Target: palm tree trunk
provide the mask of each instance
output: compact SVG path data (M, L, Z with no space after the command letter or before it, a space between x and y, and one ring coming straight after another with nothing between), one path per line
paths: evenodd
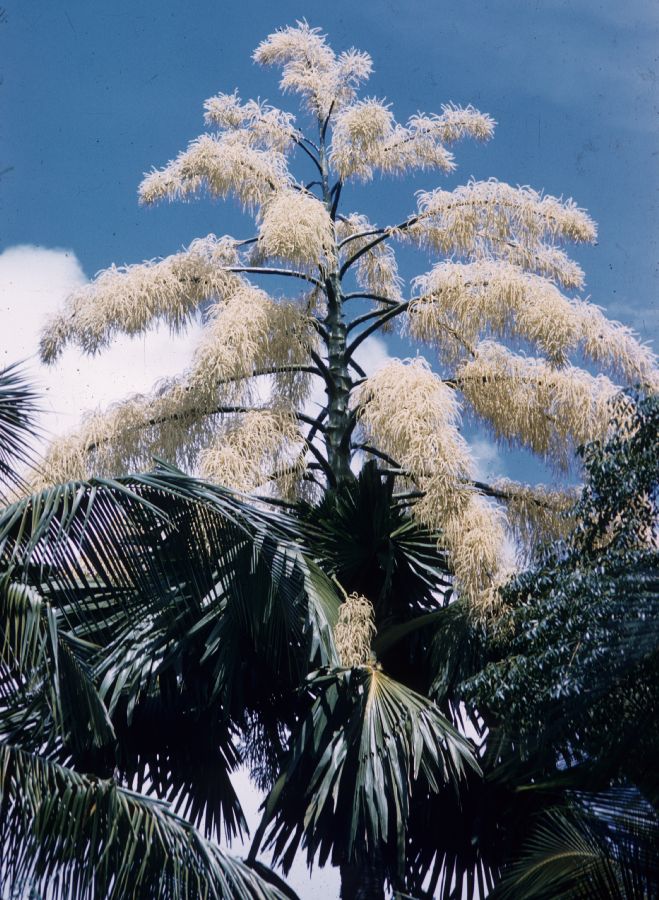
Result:
M340 900L384 900L384 874L380 859L376 856L361 863L347 864L340 865L341 887Z

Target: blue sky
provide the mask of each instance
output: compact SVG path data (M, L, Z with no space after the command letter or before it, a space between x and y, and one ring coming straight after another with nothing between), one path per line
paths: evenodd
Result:
M489 176L575 198L600 224L599 244L575 254L587 272L587 293L613 316L637 328L644 339L657 339L658 225L659 6L655 0L481 0L388 0L225 3L220 0L13 0L0 13L0 292L0 365L35 351L35 336L44 315L58 307L66 291L105 266L166 255L207 232L246 234L244 218L229 206L201 202L140 209L135 192L144 170L163 164L203 130L202 105L206 97L238 87L243 98L258 96L279 103L275 73L258 69L249 59L253 49L270 31L303 17L326 30L337 51L353 45L372 54L376 69L366 93L387 98L400 121L417 111L436 112L443 102L472 103L498 120L496 136L489 145L457 145L457 176L424 175L409 182L375 181L354 204L382 224L397 220L414 207L413 191ZM145 389L156 376L179 370L188 352L162 334L154 345L121 343L107 361L84 362L71 356L59 372L39 376L67 423L77 416L81 405L118 398L128 389ZM59 393L54 378L70 393Z
M654 0L631 0L623 7L608 0L376 0L372 2L300 0L230 3L214 0L115 0L111 3L69 0L12 0L0 16L0 206L0 363L32 354L43 318L61 304L64 294L104 266L168 255L207 232L250 236L247 220L231 205L199 202L140 208L135 193L144 170L164 164L203 130L202 103L209 95L238 88L243 98L259 96L280 104L275 71L258 69L250 60L252 50L270 31L303 17L326 30L337 51L353 45L372 53L376 68L365 92L388 99L399 121L418 111L437 112L442 102L471 103L498 120L495 139L487 145L461 144L455 149L459 170L451 178L429 172L410 180L377 180L363 191L345 192L350 204L381 224L398 221L414 206L413 191L490 177L572 197L600 223L599 245L574 252L587 273L587 295L652 341L659 333L656 296L659 230L659 148L657 118L659 103L659 7ZM56 430L75 424L81 406L102 405L132 390L146 390L157 377L176 373L186 362L195 334L182 343L164 333L140 342L124 340L102 358L84 362L70 350L58 371L36 371L58 419L49 426ZM482 445L494 469L518 466L509 453L496 453ZM415 349L395 342L392 353L413 355ZM403 254L403 275L419 274Z
M12 166L0 182L0 245L31 244L72 249L88 275L111 262L134 261L174 251L199 233L233 231L236 218L227 207L200 203L140 210L134 192L144 170L167 161L202 129L201 104L208 95L239 86L242 95L278 99L273 73L256 68L248 57L259 40L276 27L304 16L327 31L335 48L357 45L373 54L376 70L367 92L388 98L400 119L420 109L433 112L443 101L471 102L499 121L495 140L485 147L461 145L456 152L460 170L446 184L488 175L574 197L600 224L600 245L580 253L593 299L644 330L648 338L657 327L655 296L659 215L657 117L659 97L659 7L648 0L634 0L624 5L593 0L515 0L444 2L384 0L373 2L246 2L229 4L218 0L115 0L109 4L77 0L26 0L6 4L6 22L0 25L2 57L0 170ZM394 214L411 208L411 189L433 186L439 177L429 174L412 184L376 182ZM381 208L370 196L367 204L376 214Z

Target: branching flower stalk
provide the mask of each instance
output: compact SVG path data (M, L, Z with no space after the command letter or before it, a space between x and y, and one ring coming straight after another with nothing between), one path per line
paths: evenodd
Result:
M566 254L564 244L595 242L596 224L573 202L491 180L419 193L416 207L395 223L380 225L342 207L344 183L429 170L449 175L456 167L451 147L460 139L490 140L496 123L472 107L444 106L438 115L418 114L402 125L382 100L356 96L372 70L370 56L354 49L337 55L319 31L302 22L271 34L254 52L256 63L282 68L281 90L301 98L301 115L224 93L205 101L208 129L167 165L146 175L138 191L142 204L201 196L234 200L254 217L256 232L241 239L208 235L173 256L123 268L111 267L72 295L43 331L40 355L50 363L72 342L91 355L103 349L117 333L140 334L165 321L175 333L199 320L203 333L189 369L146 396L128 399L86 418L80 431L53 444L41 481L148 466L155 454L250 493L277 492L288 499L298 491L337 489L354 478L355 463L366 454L398 478L398 491L419 521L438 531L453 567L457 589L477 606L492 607L492 590L500 582L511 537L529 543L558 530L571 494L556 486L544 491L502 481L491 487L478 482L470 448L460 431L463 411L470 412L507 445L528 447L560 472L572 466L577 445L607 433L610 404L622 383L655 391L659 385L655 356L625 327L606 318L601 309L570 293L583 288L583 272ZM395 326L415 342L433 346L441 361L437 373L421 358L392 361L370 376L357 357L371 337ZM430 256L430 267L406 287L399 273L395 247L402 242ZM284 277L291 288L287 297L264 290ZM319 383L325 399L318 410L310 400Z

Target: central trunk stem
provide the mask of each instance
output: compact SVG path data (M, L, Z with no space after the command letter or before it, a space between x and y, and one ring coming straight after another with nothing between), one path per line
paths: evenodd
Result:
M326 385L328 417L325 433L327 459L337 487L354 478L350 465L351 459L350 443L354 420L349 407L352 382L349 372L347 348L347 329L343 312L343 296L338 266L338 247L335 243L336 269L326 275L325 281L328 309L324 324L327 334L327 359L328 375ZM333 197L329 185L329 171L325 149L325 129L320 122L320 160L324 203L329 213L333 216Z
M338 486L354 477L350 465L351 456L350 443L352 428L352 418L349 407L349 402L352 385L348 367L346 350L347 338L347 330L343 315L341 290L337 272L327 279L328 313L324 323L328 334L328 363L329 377L326 383L326 390L328 397L328 417L325 436L329 464L333 472Z

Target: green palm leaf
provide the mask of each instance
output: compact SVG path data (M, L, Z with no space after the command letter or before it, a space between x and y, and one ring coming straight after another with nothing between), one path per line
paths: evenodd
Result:
M2 850L0 884L10 892L30 889L45 893L51 900L89 900L101 897L114 900L131 897L177 900L204 898L234 898L238 900L280 900L286 895L243 864L200 836L189 823L173 814L166 805L118 787L114 782L84 775L4 744L0 748L0 846Z
M85 658L89 653L88 646L61 632L58 612L42 599L35 589L12 582L6 577L0 577L0 738L10 743L19 741L23 748L68 745L79 753L93 746L103 746L115 740L114 731L106 709L98 693Z
M411 520L405 509L398 507L393 497L393 478L382 476L374 462L369 462L363 467L355 481L342 485L339 490L328 492L317 507L301 507L300 515L305 524L304 544L325 570L337 578L348 593L354 591L367 595L374 605L379 623L396 623L437 609L450 585L445 554L438 549L437 537Z
M521 897L548 900L555 898L618 898L626 900L656 896L659 889L659 862L656 851L659 840L659 821L655 811L634 788L614 788L600 795L573 794L568 805L548 811L541 816L519 859L508 871L495 895L503 897Z
M36 394L17 365L12 365L0 370L0 501L6 500L6 494L15 488L20 488L23 482L17 467L30 462L32 457L28 449L30 438L34 430L34 419L37 411Z
M60 485L17 502L0 514L0 563L7 567L14 582L39 591L43 608L59 624L58 639L68 652L75 647L73 662L89 674L101 708L107 708L118 742L106 746L104 732L91 724L91 748L81 756L74 740L63 747L82 766L110 775L116 764L126 781L170 801L211 836L223 825L229 839L244 827L244 818L229 776L241 760L235 743L260 730L269 735L274 710L294 721L299 703L294 690L313 667L336 662L331 628L340 605L333 585L303 554L293 541L296 526L279 512L256 508L238 495L162 466L147 475ZM282 746L268 764L270 772L277 770ZM40 720L34 702L29 707L32 722Z
M301 840L311 864L317 853L322 866L330 855L334 864L358 861L374 851L382 854L391 879L401 877L404 869L407 815L414 792L437 792L447 783L457 788L468 770L480 771L468 743L430 701L385 675L379 667L365 666L349 670L342 669L316 675L308 684L315 701L295 740L289 765L267 799L263 821L251 852L253 856L264 830L269 824L268 843L287 871Z

